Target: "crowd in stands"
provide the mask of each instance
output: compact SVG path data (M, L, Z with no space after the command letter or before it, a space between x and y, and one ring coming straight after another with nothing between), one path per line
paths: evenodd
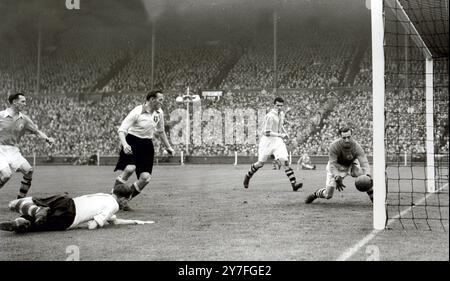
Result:
M117 131L121 121L132 108L144 101L144 95L115 94L104 98L97 102L78 101L59 96L39 97L29 97L27 113L45 133L57 140L52 147L32 136L24 136L21 147L24 155L53 156L60 155L73 156L82 155L87 158L98 153L102 155L117 155L120 149ZM371 92L356 90L351 92L332 93L321 91L303 91L281 92L276 94L285 99L285 127L290 137L287 145L292 155L300 155L305 152L311 155L327 155L330 143L337 138L337 129L344 124L353 128L353 136L370 156L372 152L372 119ZM203 116L200 134L191 133L191 139L189 145L189 154L195 156L214 156L218 155L231 156L237 151L239 155L253 156L257 154L257 145L261 130L261 117L271 108L274 95L260 92L239 92L235 91L226 93L217 101L203 99L201 104ZM389 93L386 106L387 112L386 133L387 149L390 154L423 153L425 148L425 128L424 105L410 102L410 92ZM182 130L185 120L174 115L175 109L184 109L185 105L176 104L175 99L177 94L174 92L166 94L164 106L167 123L166 129L177 153L185 149L185 139L171 136ZM226 113L238 109L252 109L254 125L250 126L247 118L226 119ZM448 152L448 129L438 136L438 152L443 153ZM448 126L448 115L442 113L437 118L437 126L443 130ZM156 150L158 155L163 155L164 148L157 139ZM239 130L246 131L240 138L231 136ZM230 121L234 122L234 129L229 125L224 123ZM207 114L208 110L216 110L216 114ZM191 118L195 114L191 109ZM181 122L181 126L173 127Z
M125 35L117 34L112 30L92 30L80 32L75 30L64 34L57 46L44 44L41 48L39 74L40 78L39 91L40 95L58 94L62 95L88 93L92 92L98 81L108 74L114 63L130 55L136 44ZM30 43L18 40L17 42L0 42L0 85L0 92L4 93L18 89L30 93L36 93L38 89L37 81L38 69L38 51L34 42Z
M21 146L24 154L83 156L79 162L84 163L94 154L117 155L120 148L116 130L123 119L132 108L144 101L144 92L151 88L151 49L148 41L140 42L125 40L126 34L111 36L106 32L94 41L75 40L84 37L74 31L65 35L59 45L42 51L40 73L41 79L39 95L32 95L36 90L36 50L18 42L5 47L0 43L0 95L4 97L10 91L20 90L28 94L28 107L26 112L44 132L57 140L52 147L34 137L24 136ZM177 119L185 105L174 102L177 95L184 94L188 85L194 94L208 87L212 81L223 76L217 85L224 93L219 99L202 99L203 118L199 135L192 132L188 154L196 156L227 155L256 155L263 115L271 108L275 95L272 91L274 78L272 42L267 39L245 45L238 52L227 44L188 42L177 43L160 39L157 45L154 86L166 92L164 107L167 121ZM357 39L311 30L310 34L298 39L279 42L278 62L278 95L285 99L285 126L290 137L287 144L292 154L327 155L330 143L337 138L337 130L341 124L349 124L354 130L354 136L368 154L372 154L372 120L371 67L370 47L363 58L352 87L335 91L331 89L342 86L346 67L353 58ZM387 75L387 95L386 104L387 118L386 136L388 153L397 154L407 151L419 154L425 150L425 106L420 97L424 96L424 79L408 78L403 75ZM439 152L448 152L448 88L442 87L437 94L443 98L437 104L436 124L441 132L436 135ZM249 117L232 117L235 131L244 132L244 137L228 129L232 126L225 125L227 112L249 108L254 116L251 123ZM185 142L178 137L180 126L166 126L177 152L185 150ZM443 63L436 71L436 85L448 85L448 63ZM78 99L76 94L88 94L94 91L102 92L103 98L97 101ZM391 73L404 68L393 61L387 63L386 70ZM413 61L408 68L422 74L424 66ZM225 68L230 57L239 56L227 73ZM105 87L94 89L98 82L106 77ZM124 66L111 74L112 69L120 60ZM163 154L163 147L157 142L157 154ZM392 91L393 86L405 90ZM191 118L196 114L191 110Z
M192 91L196 91L201 88L208 88L209 84L214 77L220 73L220 68L226 61L230 54L230 49L222 46L212 45L193 46L185 44L186 42L171 44L162 40L157 46L155 63L154 68L154 86L168 90L185 90L189 85ZM119 73L110 82L107 86L111 91L124 92L129 92L144 91L152 86L152 70L151 72L152 50L151 43L147 43Z
M275 74L273 67L273 43L268 39L260 41L256 44L248 47L242 56L221 84L221 88L230 89L267 89L272 88L275 75L277 74L278 87L281 89L310 88L329 88L343 85L342 77L346 70L345 64L352 60L353 51L356 47L356 40L353 38L339 36L339 34L325 33L319 31L311 30L309 34L295 40L288 40L284 39L278 44L277 65L278 72Z
M385 82L387 87L404 88L425 88L426 77L425 70L425 66L426 60L422 50L412 47L411 47L406 50L402 47L391 47L385 47L386 60L385 58ZM353 86L372 86L372 53L371 48L368 47L360 63L358 72L353 83ZM442 87L447 88L449 80L448 64L448 60L442 59L436 59L433 63L433 81L434 87Z

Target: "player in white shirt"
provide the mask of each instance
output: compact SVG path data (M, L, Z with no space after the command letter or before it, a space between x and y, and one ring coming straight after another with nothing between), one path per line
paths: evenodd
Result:
M14 200L9 203L10 210L17 212L23 216L13 220L5 221L0 223L0 229L7 231L24 232L47 231L56 231L77 228L87 224L88 229L95 229L110 224L116 225L129 224L144 224L155 223L151 221L130 220L118 219L115 214L119 211L119 198L131 196L132 191L130 186L124 185L117 185L112 194L99 193L80 196L72 198L65 193L45 198L28 197Z
M245 188L248 188L250 179L260 168L264 166L264 162L268 159L269 156L274 155L275 161L279 161L284 165L286 174L290 181L293 190L296 191L302 187L303 183L297 183L293 170L289 165L287 149L284 140L289 138L288 134L283 126L284 120L284 114L282 110L284 104L284 100L278 96L274 101L274 107L265 117L262 133L258 148L258 161L250 166L252 167L245 176L243 184Z
M135 171L138 179L132 186L133 192L130 200L139 194L150 181L152 173L155 150L152 138L157 134L166 147L168 152L172 155L174 151L169 142L166 135L165 130L164 114L161 108L164 97L160 90L151 91L147 94L145 103L136 107L126 116L118 130L119 137L122 148L114 171L122 171L120 175L116 178L115 185L124 184ZM130 210L126 200L121 205L121 209L126 210Z

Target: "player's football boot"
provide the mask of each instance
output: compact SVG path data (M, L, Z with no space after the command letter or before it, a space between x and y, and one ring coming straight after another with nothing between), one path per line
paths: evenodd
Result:
M23 218L16 218L18 219L8 221L0 222L0 229L6 231L25 232L30 228L31 224L31 222Z
M299 190L301 187L302 189L303 183L297 183L293 185L292 186L294 192L295 192Z
M248 188L250 179L250 177L246 174L244 179L244 183L243 181L244 188Z
M305 200L305 203L308 204L312 203L314 200L318 198L316 194L314 193L313 193L309 195L308 196Z
M41 207L39 211L36 213L35 218L35 224L37 225L41 225L45 223L47 219L48 211L49 213L50 208L46 207Z

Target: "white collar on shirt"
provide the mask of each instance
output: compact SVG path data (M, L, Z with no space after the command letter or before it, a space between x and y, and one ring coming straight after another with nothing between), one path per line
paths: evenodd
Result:
M7 108L5 111L5 117L11 116L9 117L14 117L12 111L12 109L11 108ZM20 112L19 111L18 118L23 118L23 114Z
M151 112L151 109L145 106L145 105L146 104L142 105L142 110L141 114L144 113L153 114L155 112L158 114L160 113L160 109L155 110L157 111Z
M280 114L278 114L278 110L276 109L272 109L271 112L276 115L281 115L281 111Z

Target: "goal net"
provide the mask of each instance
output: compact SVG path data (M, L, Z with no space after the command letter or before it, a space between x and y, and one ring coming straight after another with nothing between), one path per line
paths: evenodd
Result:
M384 93L384 132L385 196L386 228L396 228L429 230L440 229L448 230L449 213L448 170L449 159L448 128L448 105L449 99L448 86L448 42L449 38L448 25L448 0L382 0L383 17ZM374 67L374 72L382 70ZM379 121L374 118L374 126ZM374 90L374 95L380 94Z

